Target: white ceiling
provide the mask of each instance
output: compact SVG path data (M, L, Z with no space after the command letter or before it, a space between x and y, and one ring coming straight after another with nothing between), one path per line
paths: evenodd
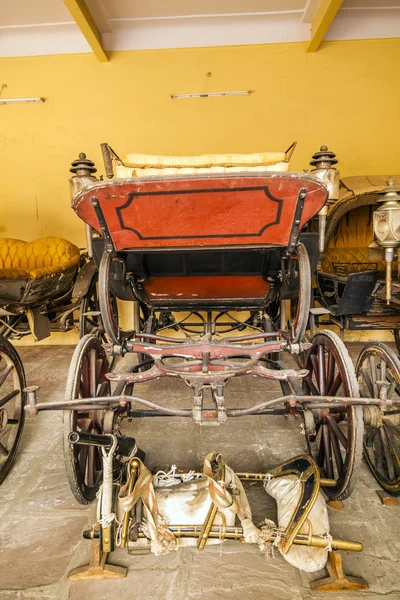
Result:
M310 25L320 0L201 0L96 0L85 0L102 34L104 49L109 50L122 50L213 46L307 41L310 37ZM0 0L0 56L15 56L68 53L91 52L90 48L62 0ZM345 0L325 38L331 40L398 37L400 29L400 0Z

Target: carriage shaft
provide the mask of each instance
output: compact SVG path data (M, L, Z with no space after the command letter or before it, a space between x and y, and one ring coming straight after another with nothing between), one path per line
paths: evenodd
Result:
M328 549L329 547L336 550L340 550L360 552L363 550L363 545L358 542L343 540L331 539L331 547L325 536L318 536L303 534L297 534L294 539L293 544L309 546ZM227 539L231 539L243 541L244 536L242 527L226 527L212 526L208 534L208 538ZM175 537L180 538L180 537L199 538L202 530L203 525L171 525L167 528L174 533ZM273 543L278 536L283 540L287 537L285 532L280 532L272 531L268 538L268 542ZM138 536L142 538L146 537L141 531Z

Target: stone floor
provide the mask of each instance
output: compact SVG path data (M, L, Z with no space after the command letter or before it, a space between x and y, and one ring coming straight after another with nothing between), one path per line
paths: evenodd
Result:
M35 417L28 417L17 461L0 490L0 600L107 600L112 598L146 600L219 600L225 598L236 600L265 598L271 600L313 599L320 595L310 590L310 581L325 576L324 572L308 575L295 570L276 552L274 557L267 559L257 548L233 542L208 548L202 552L187 548L160 558L149 555L133 557L118 549L108 560L129 567L128 578L116 581L68 582L65 576L73 568L89 562L90 543L82 539L81 532L94 518L94 508L77 505L70 492L64 470L62 450L62 413L44 412ZM168 467L172 462L183 468L199 468L206 453L212 450L222 451L228 463L238 470L263 470L304 451L304 438L301 434L300 420L277 417L249 417L231 422L219 428L200 428L185 420L162 419L126 424L124 431L136 437L147 454L149 467ZM357 489L339 513L329 509L333 537L363 541L364 549L362 554L343 553L344 566L348 574L365 577L371 586L368 592L330 595L336 599L383 598L400 599L398 563L400 556L400 508L382 506L375 492L378 486L364 463L360 469ZM68 346L50 347L19 347L25 367L28 383L40 385L39 401L62 399L73 348ZM272 384L255 379L242 378L230 384L226 397L231 406L244 406L279 393ZM144 385L141 395L180 406L190 399L188 387L175 381L165 380ZM274 518L275 506L258 485L247 487L256 522L267 516ZM351 352L355 358L360 347L352 343Z

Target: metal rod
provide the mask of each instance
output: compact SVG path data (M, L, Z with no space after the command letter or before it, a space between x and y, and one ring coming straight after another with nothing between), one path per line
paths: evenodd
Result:
M240 472L235 472L235 474L240 480L247 481L256 481L263 482L268 474L266 473ZM336 487L337 483L335 479L320 478L320 485L323 487ZM185 472L181 473L176 473L174 476L175 478L184 479L189 473ZM199 478L205 475L201 472L189 472L194 478Z
M68 440L71 444L86 445L91 445L101 447L111 447L114 440L112 435L104 435L73 431L71 431L68 436Z
M94 196L90 199L94 210L102 232L105 242L105 246L108 252L112 252L115 250L114 246L108 226L98 199Z
M85 226L85 230L87 247L87 253L89 257L89 258L93 258L93 234L92 227L88 224L86 222Z
M230 338L223 338L220 343L234 343L240 341L244 341L258 339L270 338L274 338L281 337L281 331L276 331L274 332L263 332L255 334L251 334L246 336L241 336Z
M140 464L137 458L135 458L130 461L130 466L131 468L129 484L127 493L128 495L132 493L137 480L139 466ZM122 527L121 532L121 543L120 545L122 549L126 546L128 533L128 529L130 517L130 511L126 511L124 515Z
M165 417L170 417L169 414L162 413L158 411L146 410L131 410L129 413L129 417L136 418L142 418ZM266 409L262 411L259 411L255 414L249 416L277 415L275 416L286 415L289 413L285 407L281 409ZM217 416L217 411L209 411L205 409L205 410L209 416L210 414L216 418ZM188 414L187 417L192 416Z
M32 407L31 403L24 408L33 414L37 414L38 411L59 409L64 410L93 410L101 408L118 406L125 407L130 404L135 402L172 416L177 416L186 417L192 415L192 410L181 410L169 408L136 396L124 395L118 396L103 396L81 399L77 399L60 402L50 402L35 404L35 399ZM308 396L286 395L267 401L246 409L239 409L227 410L227 416L236 417L252 414L260 414L260 411L279 403L286 403L294 407L297 403L301 404L305 403L308 404L308 408L326 408L329 404L334 406L369 405L381 405L383 401L373 398L360 398L328 396L320 396L319 399L325 401L315 404L315 396ZM30 395L28 392L28 399L30 402ZM389 407L392 403L390 400Z
M213 526L209 532L208 536L209 538L242 540L244 536L242 527L217 527ZM294 539L293 543L297 545L302 545L328 549L328 540L323 536L316 536L304 534L297 534ZM169 525L168 529L173 532L176 537L190 537L197 538L201 535L202 525ZM331 544L332 549L360 552L363 550L363 545L358 542L344 540L332 539ZM272 531L267 541L273 543L278 535L282 539L286 539L286 533L282 532ZM146 537L141 531L138 536L142 538Z

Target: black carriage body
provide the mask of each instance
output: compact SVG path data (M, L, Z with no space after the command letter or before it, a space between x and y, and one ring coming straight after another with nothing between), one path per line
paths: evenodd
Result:
M143 300L157 310L216 309L265 309L268 304L277 299L290 299L299 297L299 281L297 276L289 271L287 277L282 281L282 258L286 251L279 248L251 249L219 249L209 250L132 252L126 251L118 253L118 259L114 261L111 267L110 290L114 296L122 300L129 301L137 300L134 286L125 285L130 273L134 280L144 284L150 277L161 277L167 279L171 277L185 277L198 276L202 277L259 276L269 283L268 294L262 298L245 297L230 299L182 300L169 298L167 305L163 299L151 299L147 294L140 295L139 300ZM298 240L305 245L309 257L311 270L315 271L318 261L318 232L302 232ZM105 240L101 236L93 239L94 262L98 268L105 248Z
M77 272L77 266L60 273L39 279L24 278L12 280L4 280L0 279L0 305L4 306L12 310L24 310L41 306L50 300L54 301L58 298L65 295L72 288Z

